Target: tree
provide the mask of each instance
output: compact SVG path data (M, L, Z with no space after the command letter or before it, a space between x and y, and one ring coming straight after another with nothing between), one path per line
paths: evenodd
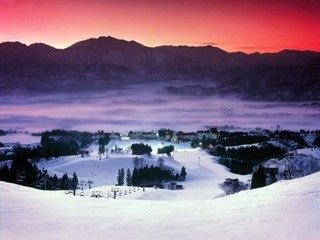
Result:
M102 146L102 145L104 146L108 144L110 140L110 136L108 134L104 134L104 133L99 137L98 142L98 144Z
M123 186L124 184L124 180L125 176L124 169L122 168L118 170L117 183L118 181L117 185L119 186Z
M200 143L198 139L192 139L191 143L191 147L194 148L200 147L199 146Z
M78 179L76 174L74 171L73 176L71 182L72 186L71 186L73 190L73 194L74 196L78 185Z
M270 180L269 184L275 183L277 181L276 177L276 173L273 171L271 171L270 174L269 178Z
M170 140L172 138L174 131L170 129L160 129L158 132L160 138L165 138L169 136L169 137L170 138L165 140Z
M183 166L181 169L180 175L180 179L183 181L185 181L186 175L187 175L185 167Z
M175 151L174 150L174 146L172 145L168 145L170 146L164 146L163 148L159 148L158 150L158 154L168 154L166 155L171 156L171 152Z
M139 143L135 143L131 145L132 154L135 155L141 155L146 154L150 155L152 151L152 150L151 146L147 145L148 144Z
M62 177L60 183L60 189L66 190L69 189L69 178L67 174L65 173Z
M139 181L138 176L138 169L136 168L135 167L132 173L131 182L132 187L133 186L137 186L139 182L138 179Z
M320 147L320 136L316 137L313 143L314 145Z
M170 168L164 168L162 169L158 166L154 166L152 165L150 166L147 165L142 168L136 169L138 168L134 168L132 175L131 182L133 186L150 187L155 186L153 185L159 186L163 186L163 182L166 181L178 181L180 177L180 174L175 172L174 169Z
M8 166L5 164L0 170L0 181L3 181L10 182L10 172Z
M52 187L52 189L57 190L55 189L60 189L58 185L59 184L59 180L56 174L51 178L51 182L50 180Z
M143 158L135 157L133 159L133 167L139 169L139 168L143 168L145 166L145 162Z
M33 160L37 159L38 157L37 149L34 147L33 147L30 154L30 158Z
M266 186L266 176L265 171L262 165L260 164L257 169L256 171L253 171L251 185L251 189L258 188Z
M159 159L158 157L157 163L161 170L162 169L163 169L165 165L165 160L164 159L160 157Z
M105 152L105 146L103 145L99 145L99 149L98 152L100 160L101 160L101 154L102 156Z
M87 183L90 190L91 188L92 183L93 185L93 181L92 180L88 180Z
M132 177L130 169L127 169L126 180L127 186L131 186L132 184Z

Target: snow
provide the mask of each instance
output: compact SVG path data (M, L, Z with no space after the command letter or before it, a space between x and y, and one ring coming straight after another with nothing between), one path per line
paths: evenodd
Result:
M97 144L93 144L88 148L89 156L68 156L50 160L40 160L38 167L48 169L49 173L61 176L65 173L71 174L77 172L79 180L93 180L93 189L77 190L77 195L67 194L63 191L43 191L7 183L0 181L0 227L0 239L12 240L27 239L57 239L61 240L86 239L133 239L216 239L317 239L320 234L320 190L319 186L320 172L304 177L291 180L282 180L264 188L243 191L233 195L226 195L219 185L227 178L237 178L246 184L252 175L244 176L230 173L227 168L217 163L218 158L210 155L206 151L190 148L190 143L176 144L171 157L160 155L154 151L151 156L143 156L145 163L156 165L158 157L163 157L166 165L179 171L184 165L188 174L186 181L182 182L184 189L175 191L164 189L146 188L146 189L123 186L115 187L116 177L119 168L133 168L132 160L134 156L127 153L110 153L108 157L104 156L99 160ZM319 149L297 149L297 156L305 156L313 159L319 155ZM109 149L116 146L126 149L134 142L141 142L130 140L121 141L112 140L108 146ZM159 141L142 141L151 145L153 149L166 144ZM114 200L112 191L116 188L123 193ZM98 198L90 197L93 191L100 191L102 197Z
M0 220L1 224L0 239L12 240L27 239L58 239L62 240L85 239L183 239L266 239L318 239L320 232L320 193L319 184L320 172L309 176L289 181L281 181L267 187L209 200L197 200L189 201L179 200L161 201L145 200L94 198L67 195L58 190L54 192L37 190L2 182L0 182L1 198Z
M309 175L315 172L320 171L320 148L304 148L298 149L293 151L288 154L282 159L271 159L265 162L263 166L269 167L278 168L278 178L285 178L284 172L289 169L291 174L291 178L296 178L304 176Z
M185 142L177 143L165 141L155 140L146 140L132 139L128 139L122 140L124 139L120 140L111 140L108 145L109 148L113 148L114 149L116 145L118 148L122 148L124 150L130 148L133 143L138 143L142 142L142 143L150 145L152 149L152 154L157 154L157 149L160 148L165 147L163 146L173 145L175 150L186 150L190 149L191 142Z
M244 176L231 173L225 166L218 164L218 158L211 156L205 151L198 149L194 149L190 148L190 143L184 143L180 144L174 144L175 150L170 157L160 154L153 154L150 156L145 155L137 157L143 157L145 164L152 165L157 165L157 159L160 157L164 159L164 164L179 172L184 165L187 172L187 181L182 183L185 189L182 191L165 191L165 195L161 190L146 193L146 194L137 196L137 198L146 200L151 199L163 200L174 199L186 200L207 199L211 199L225 195L224 191L220 188L220 184L227 178L236 178L246 183L251 179L251 175ZM79 157L81 156L72 156L62 157L52 160L43 160L38 163L38 168L43 168L48 170L49 174L53 175L62 176L65 172L70 176L75 172L80 180L87 181L92 179L94 187L107 186L115 186L118 169L122 168L133 170L133 158L137 156L124 153L110 153L107 157L103 155L101 161L98 155L98 146L94 144L88 148L89 152L89 156ZM128 148L133 143L138 141L128 140L120 141L111 141L108 147L110 149L116 145L124 149ZM158 146L163 146L161 141L152 140L143 142L151 145L154 150ZM106 195L108 190L105 187L102 193Z
M313 145L313 143L316 138L316 134L314 133L309 133L307 134L303 134L305 142L310 145Z
M258 148L262 147L267 144L270 144L276 147L287 148L287 146L282 143L278 141L273 140L271 141L262 142L260 143L246 144L231 146L226 146L226 149L236 149L243 148L254 147L258 147Z
M301 149L298 149L297 152L299 154L303 154L308 156L312 156L312 157L320 159L320 148L305 148Z

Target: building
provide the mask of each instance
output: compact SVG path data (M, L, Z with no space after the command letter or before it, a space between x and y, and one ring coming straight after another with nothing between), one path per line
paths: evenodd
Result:
M155 131L148 132L140 131L131 131L128 133L128 137L131 139L139 139L146 140L157 139L158 137L158 133Z
M199 140L206 139L217 139L219 134L218 130L215 128L210 128L212 129L208 130L197 131L197 136Z

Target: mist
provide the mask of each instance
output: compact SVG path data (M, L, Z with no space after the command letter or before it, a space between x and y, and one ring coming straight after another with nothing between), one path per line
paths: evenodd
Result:
M63 94L39 96L0 97L0 128L6 130L11 129L25 131L36 132L58 128L91 131L102 129L106 131L112 131L127 132L131 130L155 130L161 128L170 128L175 130L190 131L216 126L232 126L237 129L249 129L259 127L269 129L275 129L279 124L282 129L298 130L303 129L311 130L320 129L320 107L318 103L306 102L264 102L240 100L231 96L226 97L180 94L176 95L165 92L161 86L156 87L149 85L140 85L120 90L112 90L99 93L81 94Z

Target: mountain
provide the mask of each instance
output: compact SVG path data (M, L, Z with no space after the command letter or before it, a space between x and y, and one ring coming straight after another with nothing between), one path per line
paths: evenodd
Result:
M244 98L262 100L284 100L288 101L307 100L320 100L320 52L287 50L276 53L263 53L246 54L240 52L230 53L218 48L210 46L195 47L185 46L173 46L147 47L136 42L116 39L112 37L99 37L78 42L65 49L57 49L41 43L36 43L28 46L18 42L5 42L0 44L0 94L29 93L45 93L91 91L117 89L132 84L144 83L155 84L162 82L166 83L165 90L169 93L179 94L234 95ZM177 87L170 84L175 80L181 81L181 86Z

